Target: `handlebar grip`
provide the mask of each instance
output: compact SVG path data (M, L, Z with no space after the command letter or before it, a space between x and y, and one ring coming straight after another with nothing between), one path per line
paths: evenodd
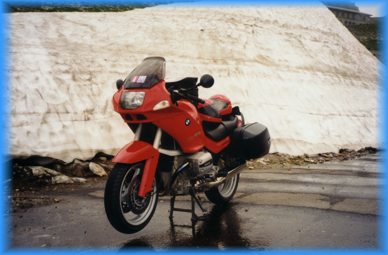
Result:
M197 100L197 101L202 104L205 104L205 100L200 99L199 97Z
M205 101L197 97L187 94L185 96L190 99L196 103L199 103L204 104L205 102Z

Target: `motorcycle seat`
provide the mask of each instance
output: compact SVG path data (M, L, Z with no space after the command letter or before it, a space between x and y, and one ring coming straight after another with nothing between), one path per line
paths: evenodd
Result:
M216 110L216 109L211 106L213 105L206 105L198 109L198 112L203 114L206 115L207 115L214 118L221 118L220 112Z
M238 123L238 119L234 116L229 120L222 121L221 123L217 123L203 122L204 130L206 135L211 139L215 141L220 141L230 135L233 131L233 130L237 128Z

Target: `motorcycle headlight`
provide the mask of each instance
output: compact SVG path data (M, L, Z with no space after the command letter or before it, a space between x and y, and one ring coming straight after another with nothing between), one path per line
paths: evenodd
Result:
M120 100L120 104L123 109L135 109L139 107L143 104L145 93L146 92L131 92L127 91L123 93Z

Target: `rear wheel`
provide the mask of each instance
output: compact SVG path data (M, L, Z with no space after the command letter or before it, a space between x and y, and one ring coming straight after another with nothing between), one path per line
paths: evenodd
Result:
M228 179L223 183L218 186L211 189L205 192L206 197L212 202L218 205L224 205L230 202L234 195L237 189L239 181L239 174L238 174Z
M158 200L158 194L155 180L151 192L143 198L137 195L139 190L142 175L144 168L144 163L139 164L132 165L124 164L116 164L109 175L105 189L104 200L105 210L109 221L114 228L120 232L129 234L137 232L143 229L148 224L152 217L156 208Z

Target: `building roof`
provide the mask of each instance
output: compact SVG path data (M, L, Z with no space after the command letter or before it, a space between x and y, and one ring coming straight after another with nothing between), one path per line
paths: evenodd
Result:
M354 13L364 15L371 16L373 15L365 13L358 11L342 7L330 5L327 5L328 8L338 10Z

